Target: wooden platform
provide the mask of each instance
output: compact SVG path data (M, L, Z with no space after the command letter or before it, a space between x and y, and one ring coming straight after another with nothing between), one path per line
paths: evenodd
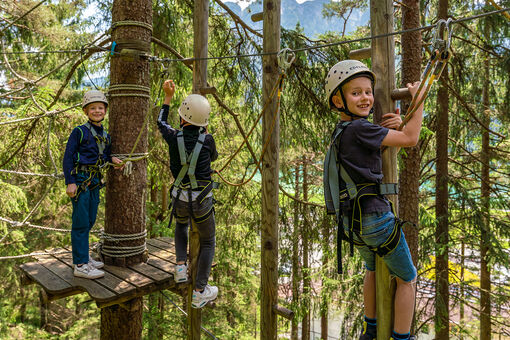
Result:
M173 240L166 237L147 239L147 246L149 254L149 259L147 263L140 263L126 268L106 265L103 269L105 273L104 277L93 280L75 277L73 273L72 254L70 253L56 255L38 256L38 261L20 265L25 283L36 283L42 287L48 296L49 300L53 300L85 292L94 300L99 308L121 303L159 290L168 289L178 292L185 287L187 283L177 285L174 280L173 273L175 262L175 253ZM48 250L46 252L55 252L65 250L61 248Z

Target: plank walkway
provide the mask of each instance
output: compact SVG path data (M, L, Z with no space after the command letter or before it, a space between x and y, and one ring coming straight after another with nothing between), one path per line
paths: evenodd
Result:
M43 256L38 256L38 261L20 265L23 277L23 282L27 284L36 283L44 289L50 301L73 295L87 292L96 303L99 308L121 303L150 293L165 289L169 289L179 293L188 283L176 284L173 275L173 270L176 260L173 239L166 237L147 239L147 247L149 255L148 262L136 264L125 268L107 265L102 270L106 272L104 277L92 280L73 276L72 253ZM46 250L50 253L66 250L65 248Z

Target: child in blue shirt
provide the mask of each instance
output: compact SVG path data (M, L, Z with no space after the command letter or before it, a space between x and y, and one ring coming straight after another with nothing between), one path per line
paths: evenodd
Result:
M382 182L382 169L381 146L403 147L416 145L419 138L422 120L423 105L419 107L402 131L392 130L400 125L400 115L393 113L384 114L382 125L374 125L366 119L373 110L374 101L373 88L375 81L375 74L362 63L355 60L344 60L333 66L327 75L325 88L329 105L332 110L340 112L341 123L345 126L342 134L337 142L339 144L337 158L353 181L359 191L364 190L357 186L365 185L368 189L378 187ZM353 220L353 200L345 199L340 203L344 230L347 235L354 229L351 235L365 263L366 271L363 290L365 318L363 331L359 340L373 340L377 339L376 328L375 257L375 250L389 240L397 225L390 203L384 195L376 191L360 198L361 221L356 231ZM382 257L391 273L397 279L397 288L395 296L395 318L392 339L409 339L411 323L414 309L416 269L412 261L403 231L401 231L396 247ZM406 85L413 96L416 92L420 82ZM346 184L341 180L340 189L346 189Z
M66 193L71 199L73 207L71 236L74 271L74 276L92 279L102 277L105 273L98 269L104 266L102 262L94 260L89 254L89 233L95 222L99 203L99 191L101 187L101 167L109 163L121 165L122 161L115 157L111 157L111 140L101 123L105 117L108 104L106 97L101 91L91 90L84 94L82 108L88 118L88 122L73 129L67 142L63 160L63 170L65 179Z

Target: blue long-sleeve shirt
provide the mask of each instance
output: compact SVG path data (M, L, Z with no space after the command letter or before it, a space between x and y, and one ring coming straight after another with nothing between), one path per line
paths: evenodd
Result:
M85 125L81 125L74 128L69 137L66 147L63 160L63 169L66 185L76 183L76 175L72 170L78 165L93 165L98 164L99 156L99 149L96 141L88 127ZM103 152L102 162L111 162L111 138L107 133L107 141L105 149ZM97 126L91 123L92 128L96 131L97 135L102 136L103 132L103 126Z

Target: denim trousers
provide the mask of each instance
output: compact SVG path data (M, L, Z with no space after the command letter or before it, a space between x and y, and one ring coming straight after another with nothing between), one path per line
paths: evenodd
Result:
M197 223L192 220L192 228L196 228L196 230L199 234L200 250L198 260L195 288L202 290L207 284L215 251L215 217L213 211L206 220ZM176 260L179 262L187 260L188 228L192 219L189 207L189 203L176 198L174 204L175 204L176 224L175 236ZM208 214L213 208L213 197L207 197L200 203L195 200L191 203L193 218L200 220L200 218Z
M71 235L73 264L79 264L88 263L89 259L89 233L95 223L100 199L99 194L100 187L98 186L100 178L94 177L90 183L90 185L80 190L78 196L70 199L73 205L72 220L72 226ZM89 178L89 174L81 172L77 176L77 186L79 187L83 182ZM91 190L88 188L96 186Z
M377 247L384 243L391 234L396 226L396 220L393 212L386 212L382 213L362 214L362 224L361 239L355 232L353 236L356 241L362 241L366 244L372 247ZM401 230L401 238L396 248L382 258L387 265L391 275L398 277L404 281L409 282L416 278L417 272L412 260L409 248L407 244L403 230ZM365 266L368 271L375 271L375 253L366 246L359 246L357 248L365 263ZM348 218L344 216L343 221L344 230L348 234L350 226Z

